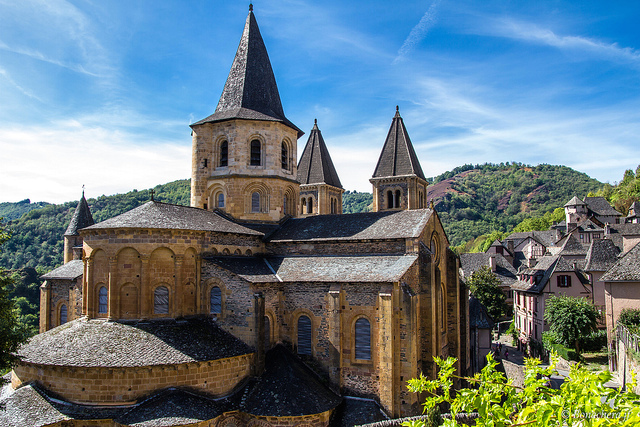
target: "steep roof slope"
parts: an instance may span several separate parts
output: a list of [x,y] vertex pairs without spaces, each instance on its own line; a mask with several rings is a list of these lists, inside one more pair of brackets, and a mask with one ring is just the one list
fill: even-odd
[[78,230],[92,225],[94,224],[94,220],[84,195],[84,190],[82,196],[77,206],[73,216],[65,233],[64,236],[70,236],[79,235]]
[[396,113],[394,117],[379,159],[372,178],[412,175],[425,179],[423,172],[397,106],[396,106]]
[[617,261],[620,250],[614,243],[612,240],[606,239],[597,239],[592,241],[586,257],[586,264],[584,270],[587,271],[605,271],[613,265]]
[[297,180],[302,184],[327,184],[335,187],[342,188],[339,178],[321,133],[317,125],[317,120],[315,120],[313,128],[310,134],[302,155],[299,162]]
[[630,250],[625,254],[602,276],[601,280],[606,282],[609,281],[640,281],[640,243],[638,243]]

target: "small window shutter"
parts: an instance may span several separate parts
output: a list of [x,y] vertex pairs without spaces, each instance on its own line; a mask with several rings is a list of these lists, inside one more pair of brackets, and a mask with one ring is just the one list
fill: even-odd
[[60,309],[60,323],[61,325],[67,322],[67,306],[63,304]]
[[220,314],[221,312],[221,292],[220,288],[216,286],[211,289],[210,296],[210,313],[213,314]]
[[303,355],[312,355],[311,346],[311,321],[309,317],[302,315],[298,320],[298,354]]
[[371,343],[370,324],[368,320],[364,318],[361,318],[356,321],[355,326],[355,358],[362,360],[371,360]]
[[154,314],[168,314],[169,310],[169,293],[167,287],[161,286],[156,289],[154,293]]

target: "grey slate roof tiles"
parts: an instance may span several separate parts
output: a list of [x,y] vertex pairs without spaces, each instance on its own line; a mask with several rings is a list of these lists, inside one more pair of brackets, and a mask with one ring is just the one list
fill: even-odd
[[588,251],[588,246],[579,242],[577,238],[573,235],[568,235],[568,236],[563,244],[559,253],[560,255],[569,256],[582,255],[586,255]]
[[[464,253],[460,255],[461,266],[465,278],[469,278],[475,272],[484,266],[489,267],[492,254],[484,253]],[[503,285],[510,285],[517,280],[517,272],[513,266],[500,254],[494,254],[496,261],[496,271],[494,272]]]
[[295,282],[389,282],[398,281],[417,260],[418,255],[373,255],[371,256],[302,256],[258,258],[240,257],[211,257],[203,261],[225,269],[252,283]]
[[215,212],[196,208],[170,204],[153,201],[149,201],[141,206],[87,228],[87,230],[94,230],[124,228],[163,229],[205,231],[229,233],[262,236],[263,234],[236,223]]
[[631,219],[636,218],[640,218],[640,202],[636,201],[635,201],[630,206],[628,214],[626,218],[630,220]]
[[640,281],[640,243],[638,243],[618,260],[600,279],[605,282],[612,281],[612,282],[619,281],[632,281],[636,282]]
[[342,186],[323,138],[316,121],[306,144],[298,165],[297,174],[297,180],[302,184],[327,184],[335,187],[342,188]]
[[493,328],[494,322],[490,315],[488,313],[486,308],[475,296],[471,295],[469,299],[469,320],[471,328],[482,329],[489,329]]
[[607,201],[604,197],[597,196],[599,197],[585,197],[584,201],[588,206],[591,211],[595,214],[599,216],[617,216],[621,218],[622,214],[613,208]]
[[19,349],[18,353],[24,362],[47,365],[86,367],[128,367],[173,364],[213,360],[245,354],[253,352],[246,344],[216,326],[214,322],[202,319],[156,321],[134,324],[128,324],[103,320],[80,318],[35,336]]
[[286,118],[282,106],[276,82],[267,51],[254,15],[251,10],[247,17],[242,36],[230,71],[221,96],[214,114],[191,125],[192,126],[208,123],[236,119],[260,120],[281,122],[297,131],[299,138],[304,133]]
[[76,279],[83,274],[83,260],[73,260],[41,276],[41,279],[47,280],[50,279]]
[[618,259],[618,255],[620,254],[620,250],[614,243],[614,242],[608,239],[597,239],[592,241],[588,252],[586,256],[586,264],[584,270],[587,271],[605,271],[611,267]]
[[92,225],[95,223],[83,192],[82,196],[78,204],[70,222],[64,234],[66,236],[70,236],[79,235],[78,230]]
[[431,209],[421,209],[417,210],[373,212],[338,215],[318,215],[302,218],[292,218],[285,222],[282,227],[270,236],[268,240],[272,242],[285,241],[336,240],[394,239],[418,237],[429,219],[433,212]]
[[570,199],[570,201],[565,204],[564,207],[579,206],[587,206],[587,205],[584,201],[580,199],[576,196],[574,196],[574,197]]
[[425,179],[424,175],[413,146],[398,110],[397,109],[393,120],[375,170],[373,174],[373,178],[413,175]]

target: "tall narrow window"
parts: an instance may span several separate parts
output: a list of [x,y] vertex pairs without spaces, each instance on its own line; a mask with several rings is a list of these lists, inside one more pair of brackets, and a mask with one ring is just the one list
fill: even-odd
[[365,318],[359,318],[355,324],[355,358],[362,360],[371,360],[371,333],[370,322]]
[[258,140],[252,140],[251,142],[250,151],[251,149],[250,156],[250,165],[255,166],[260,166],[261,164],[261,142]]
[[225,140],[221,142],[220,149],[220,160],[219,164],[222,168],[228,166],[228,141]]
[[400,190],[396,190],[395,194],[394,205],[395,208],[400,208],[400,204],[401,192]]
[[313,213],[313,200],[311,197],[307,199],[307,214]]
[[98,297],[99,295],[98,308],[98,313],[101,314],[106,314],[108,311],[108,292],[106,287],[102,286],[99,290]]
[[267,350],[270,348],[271,340],[271,333],[270,320],[268,316],[264,316],[264,329],[265,337],[264,335],[265,340],[264,345],[265,343],[265,350]]
[[283,213],[286,214],[288,213],[287,209],[288,205],[287,200],[287,195],[285,195],[283,201]]
[[161,286],[155,289],[154,296],[154,314],[169,314],[169,292],[166,286]]
[[282,169],[288,170],[288,149],[287,144],[283,141],[281,145],[281,159]]
[[216,286],[211,289],[210,294],[210,314],[220,314],[222,305],[221,293],[221,289]]
[[251,198],[251,211],[254,212],[259,212],[261,211],[260,206],[260,194],[257,192],[253,192]]
[[60,325],[65,324],[67,321],[67,306],[64,304],[62,304],[60,308]]
[[306,198],[302,198],[301,201],[301,214],[305,214],[306,212]]
[[224,194],[222,192],[217,194],[217,207],[220,208],[224,208],[225,206]]
[[309,317],[305,315],[301,315],[298,320],[298,325],[297,337],[298,347],[297,352],[301,355],[312,355],[312,344],[311,321]]
[[394,205],[393,204],[393,192],[391,191],[387,191],[387,207],[388,209],[392,209]]
[[337,202],[336,204],[336,199],[332,198],[331,201],[331,214],[335,214],[337,209],[336,208]]

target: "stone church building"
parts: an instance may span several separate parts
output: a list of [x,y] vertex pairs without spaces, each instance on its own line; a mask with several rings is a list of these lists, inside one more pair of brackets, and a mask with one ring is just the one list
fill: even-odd
[[40,333],[20,349],[22,360],[11,373],[12,395],[6,399],[7,411],[0,416],[17,425],[26,417],[26,425],[56,425],[323,426],[337,423],[345,401],[373,408],[360,421],[377,421],[376,404],[391,418],[422,413],[420,397],[407,391],[406,381],[422,374],[434,377],[433,356],[456,356],[458,373],[466,373],[469,362],[468,293],[459,279],[459,259],[451,250],[436,211],[426,205],[427,182],[397,107],[371,179],[374,197],[372,213],[342,214],[342,186],[317,122],[313,126],[299,161],[296,142],[304,133],[285,116],[269,58],[254,15],[250,10],[233,64],[214,114],[192,124],[191,207],[151,202],[95,225],[83,194],[65,237],[65,265],[43,276]]

